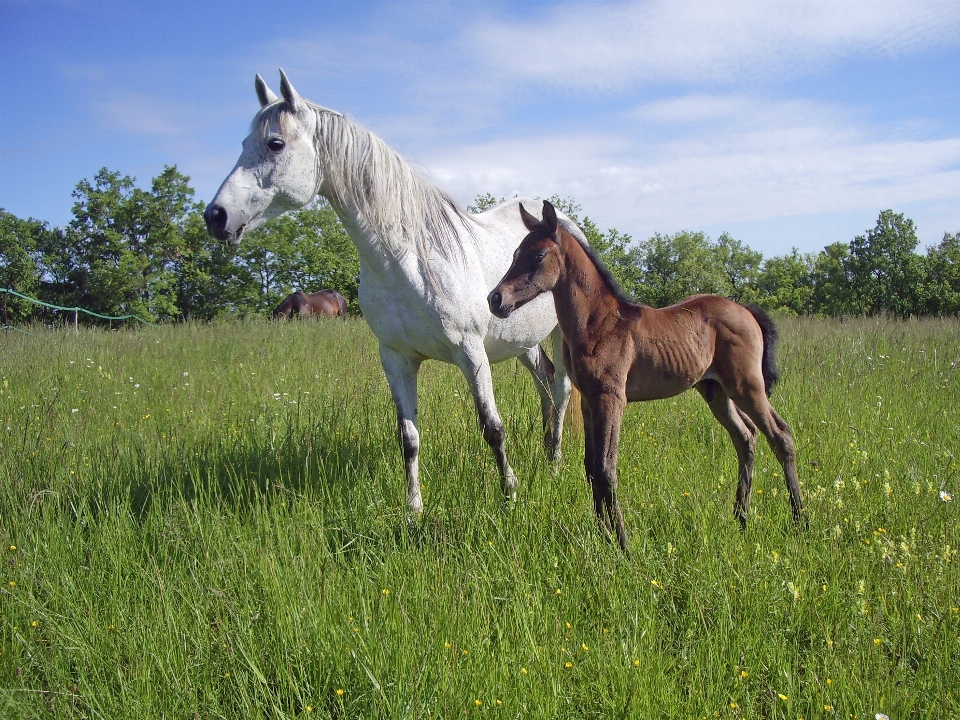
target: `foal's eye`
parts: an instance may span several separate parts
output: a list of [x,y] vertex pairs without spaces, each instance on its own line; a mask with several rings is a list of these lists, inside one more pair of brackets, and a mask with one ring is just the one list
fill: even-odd
[[544,259],[546,254],[546,250],[542,250],[535,254],[534,259],[535,263],[539,265]]
[[278,152],[282,150],[285,146],[285,141],[281,138],[272,138],[267,141],[267,146],[270,150],[274,152]]

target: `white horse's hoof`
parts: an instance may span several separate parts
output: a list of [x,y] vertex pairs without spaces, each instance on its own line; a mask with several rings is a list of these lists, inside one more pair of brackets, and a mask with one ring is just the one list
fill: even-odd
[[413,497],[408,498],[407,503],[407,517],[408,523],[414,525],[418,523],[423,513],[423,504],[421,495],[418,493]]
[[501,488],[503,495],[503,502],[506,507],[511,507],[517,502],[517,495],[518,481],[514,472],[511,467],[501,481]]

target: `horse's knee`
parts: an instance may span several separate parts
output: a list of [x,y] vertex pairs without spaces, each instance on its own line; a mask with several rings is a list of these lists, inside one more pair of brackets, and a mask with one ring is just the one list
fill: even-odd
[[502,423],[498,421],[489,420],[483,423],[482,434],[485,442],[492,447],[499,447],[503,445],[505,441],[505,431]]
[[792,436],[788,431],[778,428],[779,432],[774,434],[775,451],[781,463],[788,463],[793,464],[796,460],[796,455],[795,448]]
[[400,443],[403,456],[405,461],[412,461],[417,458],[419,450],[419,440],[405,433],[401,433],[400,438]]
[[408,462],[416,460],[419,452],[419,435],[415,427],[410,423],[401,417],[398,422],[398,439],[404,459]]

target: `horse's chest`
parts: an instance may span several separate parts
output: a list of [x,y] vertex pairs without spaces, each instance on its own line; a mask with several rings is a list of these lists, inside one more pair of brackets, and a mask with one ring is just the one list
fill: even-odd
[[413,357],[452,360],[452,349],[459,345],[464,331],[472,325],[468,303],[452,303],[425,288],[421,279],[412,279],[403,275],[389,279],[362,271],[359,298],[360,307],[366,320],[381,344]]

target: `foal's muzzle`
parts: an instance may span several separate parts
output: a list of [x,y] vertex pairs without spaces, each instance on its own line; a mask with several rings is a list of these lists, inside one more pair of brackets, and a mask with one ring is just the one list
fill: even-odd
[[488,295],[487,301],[490,311],[496,316],[500,318],[507,318],[514,309],[513,304],[504,305],[502,294],[499,290],[495,289]]

